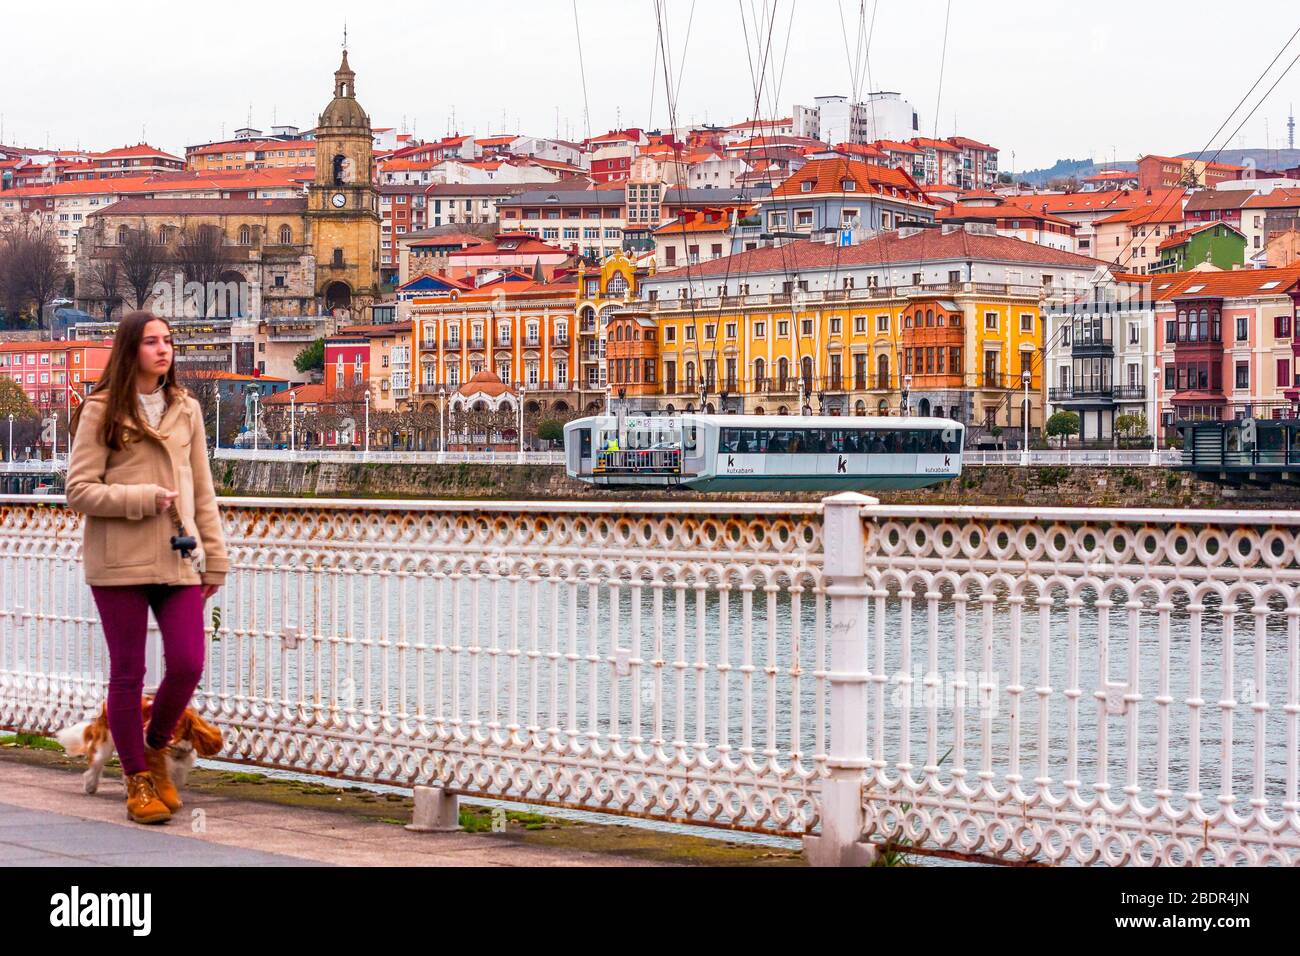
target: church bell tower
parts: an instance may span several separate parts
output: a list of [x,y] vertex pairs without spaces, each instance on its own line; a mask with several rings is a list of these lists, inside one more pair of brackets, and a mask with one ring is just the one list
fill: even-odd
[[335,74],[334,97],[320,115],[315,137],[316,149],[315,177],[308,189],[307,213],[316,260],[315,294],[323,312],[340,307],[355,309],[374,301],[379,295],[379,243],[381,219],[375,177],[371,121],[355,98],[355,76],[344,48],[341,65]]

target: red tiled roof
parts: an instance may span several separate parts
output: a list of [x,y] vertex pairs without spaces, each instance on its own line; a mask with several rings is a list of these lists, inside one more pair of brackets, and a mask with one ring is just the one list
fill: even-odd
[[923,148],[929,148],[945,152],[960,152],[960,150],[951,143],[941,140],[923,137],[914,137],[910,142],[915,146]]
[[1252,196],[1245,204],[1245,208],[1289,208],[1300,207],[1300,189],[1290,188],[1277,188],[1267,194]]
[[[845,193],[842,182],[851,179],[857,184],[855,192],[870,193],[888,192],[891,188],[901,191],[904,199],[927,204],[930,200],[911,176],[903,170],[837,156],[823,159],[812,159],[772,191],[771,198],[797,197],[803,195],[823,195]],[[803,192],[801,183],[813,182],[812,190],[807,193]]]
[[44,185],[22,187],[5,191],[6,198],[53,198],[62,196],[107,194],[119,195],[187,190],[238,191],[247,189],[289,187],[314,177],[314,168],[305,166],[242,170],[197,172],[184,171],[88,180],[76,180]]
[[245,140],[229,140],[206,144],[188,149],[187,153],[192,156],[216,154],[227,152],[245,152],[272,149],[298,150],[309,149],[314,151],[316,144],[314,140],[286,140],[263,138]]
[[879,140],[872,144],[881,149],[893,152],[914,153],[919,153],[920,151],[917,147],[907,143],[887,140]]
[[[1300,264],[1282,268],[1244,269],[1225,271],[1195,271],[1152,276],[1152,295],[1159,302],[1185,297],[1242,297],[1256,295],[1280,297],[1300,283]],[[1277,283],[1267,288],[1262,288],[1269,283]]]
[[[1102,212],[1116,212],[1151,203],[1170,204],[1169,195],[1176,192],[1181,196],[1186,192],[1180,188],[1162,189],[1146,191],[1137,189],[1127,190],[1112,190],[1059,194],[1032,194],[1007,197],[1007,201],[1037,211],[1044,211],[1059,215],[1071,213]],[[1181,211],[1181,201],[1178,205]]]
[[284,390],[267,396],[261,400],[261,405],[291,405],[291,392],[295,403],[299,405],[308,404],[318,404],[327,400],[327,392],[326,385],[321,383],[311,383]]
[[[724,208],[708,210],[690,210],[683,216],[666,223],[655,229],[653,233],[669,238],[673,236],[693,233],[724,232],[730,228],[731,218],[729,210]],[[742,217],[748,215],[752,207],[741,206],[738,214]],[[710,213],[714,214],[710,219]]]
[[[478,245],[450,252],[448,257],[491,255],[556,254],[567,255],[564,249],[551,245],[525,233],[504,233],[498,235],[495,240],[482,242]],[[502,244],[509,244],[512,248],[502,248]]]
[[963,202],[957,202],[937,213],[937,219],[951,219],[955,218],[992,220],[1003,219],[1024,219],[1041,222],[1048,222],[1072,228],[1076,228],[1074,223],[1049,213],[1038,212],[1010,203],[1005,203],[993,206],[987,205],[974,205]]
[[308,201],[304,198],[258,199],[194,199],[168,198],[158,199],[133,197],[119,200],[113,204],[94,211],[89,215],[173,215],[186,213],[227,215],[268,214],[296,215],[305,212]]
[[1181,201],[1170,200],[1165,202],[1139,206],[1117,212],[1096,221],[1096,226],[1119,224],[1140,225],[1158,223],[1181,223],[1184,217]]
[[187,378],[212,379],[224,381],[247,381],[258,382],[262,381],[274,383],[289,383],[288,379],[281,378],[265,375],[256,375],[242,374],[219,370],[205,369],[195,369],[182,372],[178,372],[178,376],[183,379]]
[[1220,190],[1212,189],[1202,189],[1191,193],[1184,208],[1184,212],[1207,211],[1218,211],[1240,209],[1251,197],[1250,191],[1245,189]]
[[338,329],[338,335],[363,335],[369,337],[384,337],[412,331],[412,323],[408,321],[399,323],[387,323],[351,326]]
[[967,137],[959,136],[954,135],[947,140],[955,146],[991,152],[997,152],[996,148]]
[[63,351],[80,348],[111,348],[112,344],[111,337],[99,342],[84,340],[52,341],[34,341],[0,342],[0,352],[24,352]]
[[1202,224],[1195,227],[1176,232],[1157,245],[1157,251],[1183,244],[1201,232],[1221,226],[1236,233],[1244,238],[1243,234],[1239,230],[1227,223],[1215,221]]
[[181,158],[147,144],[138,144],[135,146],[121,147],[101,152],[90,153],[91,157],[103,159],[125,157],[161,157],[181,162]]
[[[690,266],[691,279],[729,273],[733,275],[801,271],[819,268],[898,265],[926,261],[979,260],[1092,269],[1110,265],[1094,259],[1009,237],[974,234],[961,229],[946,233],[926,229],[902,238],[897,231],[883,233],[858,245],[841,247],[819,242],[798,241],[778,247],[766,247]],[[671,272],[685,274],[685,266]],[[661,268],[659,276],[671,274]]]
[[475,375],[457,390],[457,393],[466,396],[471,396],[477,394],[485,394],[495,397],[507,392],[513,393],[514,389],[502,383],[498,376],[489,370],[485,369]]
[[403,158],[387,158],[378,163],[380,172],[414,171],[425,171],[430,170],[442,162],[438,160],[415,160]]

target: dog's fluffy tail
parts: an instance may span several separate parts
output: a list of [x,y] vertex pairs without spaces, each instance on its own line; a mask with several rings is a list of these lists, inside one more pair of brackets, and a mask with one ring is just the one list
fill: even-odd
[[80,755],[86,753],[86,733],[92,722],[87,720],[83,722],[60,730],[55,735],[57,740],[70,755]]

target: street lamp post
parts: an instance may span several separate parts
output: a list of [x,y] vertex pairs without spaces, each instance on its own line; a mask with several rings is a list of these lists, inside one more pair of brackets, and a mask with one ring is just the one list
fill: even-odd
[[1024,402],[1022,410],[1023,430],[1024,435],[1022,447],[1022,454],[1023,464],[1028,465],[1029,461],[1029,416],[1030,410],[1029,389],[1031,378],[1031,373],[1027,370],[1022,373],[1022,380],[1024,388]]
[[253,391],[254,413],[254,421],[253,425],[254,437],[254,450],[257,451],[259,447],[260,413],[260,391]]
[[521,462],[524,451],[524,400],[526,389],[522,384],[519,390],[518,423],[518,439]]
[[8,421],[8,461],[13,462],[13,425],[15,416],[12,412],[7,415]]
[[1159,366],[1153,363],[1151,393],[1151,418],[1149,424],[1152,440],[1152,463],[1155,464],[1158,460],[1159,437],[1158,422],[1159,412],[1157,395],[1160,375]]
[[215,426],[215,447],[218,452],[220,449],[220,410],[221,402],[220,387],[218,383],[216,387],[215,396],[216,417]]
[[290,390],[291,408],[290,446],[291,454],[296,451],[296,391]]
[[370,388],[365,391],[365,424],[364,447],[364,453],[368,454],[370,435],[370,427],[369,423],[371,395]]
[[446,404],[445,386],[439,385],[439,443],[438,450],[440,455],[445,452],[445,426]]

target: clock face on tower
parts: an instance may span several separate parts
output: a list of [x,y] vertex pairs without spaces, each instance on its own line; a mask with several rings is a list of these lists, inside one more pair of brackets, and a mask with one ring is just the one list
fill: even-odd
[[334,207],[339,208],[343,208],[346,203],[346,196],[342,193],[334,193],[331,197],[331,202]]

